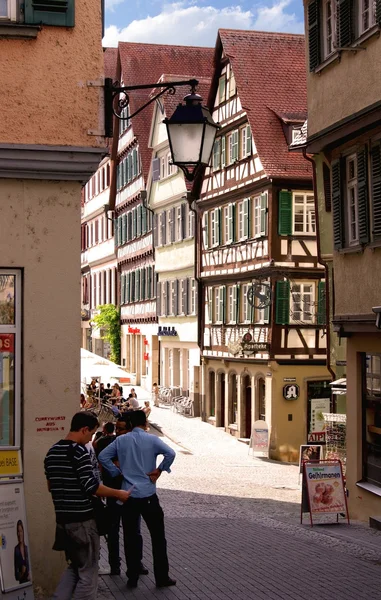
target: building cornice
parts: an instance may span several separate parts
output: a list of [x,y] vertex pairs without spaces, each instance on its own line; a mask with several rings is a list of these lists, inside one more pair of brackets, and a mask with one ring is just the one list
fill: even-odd
[[60,146],[13,144],[1,143],[0,148],[0,178],[77,181],[85,183],[97,170],[100,162],[107,153],[107,148]]

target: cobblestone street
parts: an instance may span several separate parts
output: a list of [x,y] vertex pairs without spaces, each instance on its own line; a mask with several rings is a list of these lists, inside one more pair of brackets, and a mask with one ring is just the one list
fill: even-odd
[[[154,433],[164,436],[164,440],[176,450],[177,456],[170,475],[164,473],[159,482],[158,491],[165,514],[171,576],[177,579],[177,587],[161,590],[155,589],[149,535],[144,526],[144,561],[151,573],[140,578],[138,590],[126,589],[125,562],[121,577],[102,576],[100,580],[98,599],[131,597],[137,599],[160,598],[212,600],[223,599],[319,600],[323,597],[354,600],[381,598],[381,534],[361,524],[326,524],[311,528],[306,514],[304,525],[300,525],[300,495],[297,467],[248,456],[248,447],[198,419],[185,418],[172,412],[167,406],[153,410],[150,418]],[[107,551],[102,548],[101,568],[107,567]],[[138,390],[139,401],[145,394]]]

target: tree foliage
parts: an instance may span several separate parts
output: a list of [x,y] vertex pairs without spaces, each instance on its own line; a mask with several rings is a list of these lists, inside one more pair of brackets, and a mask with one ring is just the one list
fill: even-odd
[[103,333],[102,338],[110,343],[111,349],[111,354],[110,359],[115,363],[120,364],[121,339],[120,338],[120,318],[119,309],[112,304],[105,304],[96,308],[101,312],[92,318],[97,329],[101,329]]

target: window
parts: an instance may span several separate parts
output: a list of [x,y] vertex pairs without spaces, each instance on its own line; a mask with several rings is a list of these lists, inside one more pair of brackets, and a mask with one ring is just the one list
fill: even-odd
[[291,131],[291,142],[292,144],[296,142],[298,139],[302,131],[302,127],[300,126],[292,126]]
[[182,217],[182,207],[181,205],[176,207],[176,241],[181,241],[183,238]]
[[233,324],[237,322],[237,306],[238,286],[235,285],[227,287],[227,324]]
[[198,314],[197,313],[197,292],[196,281],[193,277],[189,281],[189,295],[188,293],[189,301],[189,306],[188,310],[189,314],[194,315]]
[[219,103],[221,103],[225,101],[226,99],[226,77],[224,74],[219,80]]
[[313,194],[301,193],[293,193],[293,234],[309,234],[314,235],[316,232],[315,211],[314,198]]
[[223,207],[223,229],[224,227],[223,236],[223,244],[227,244],[231,243],[230,234],[230,225],[229,221],[230,217],[230,211],[229,209],[230,205],[227,205]]
[[251,284],[245,284],[241,286],[240,301],[240,323],[250,323],[252,319],[252,307],[249,305],[247,297],[249,288],[251,287]]
[[180,292],[178,298],[178,315],[182,316],[187,314],[187,299],[188,293],[187,286],[188,280],[186,279],[182,279],[179,283],[179,290]]
[[363,441],[364,453],[363,476],[367,481],[377,486],[381,486],[381,394],[381,354],[367,354],[363,356],[363,378],[364,382],[363,387],[364,391],[363,398]]
[[254,237],[258,237],[263,236],[267,234],[267,193],[264,193],[259,196],[255,197],[253,202],[254,204]]
[[228,164],[231,164],[238,160],[239,156],[239,131],[235,130],[228,136],[229,144],[229,157]]
[[323,27],[324,49],[323,47],[324,54],[324,58],[326,58],[332,54],[335,50],[336,42],[336,20],[337,4],[337,0],[325,0],[323,6]]
[[246,127],[241,128],[240,132],[241,136],[241,158],[244,158],[251,155],[251,130],[249,125],[244,126]]
[[376,24],[376,7],[377,3],[373,0],[359,0],[360,5],[359,16],[359,33],[360,35],[364,33]]
[[292,322],[314,323],[314,284],[310,283],[301,283],[299,284],[294,284],[291,289],[291,305],[290,309]]
[[220,169],[221,165],[221,139],[216,139],[214,143],[213,152],[212,164],[213,170],[217,170]]
[[170,307],[170,315],[174,317],[177,313],[177,280],[174,280],[170,282],[170,291],[169,295],[170,301],[169,305]]
[[231,97],[235,95],[236,93],[236,82],[234,74],[231,68],[230,68],[229,87],[229,97]]
[[357,178],[357,159],[356,155],[352,155],[346,158],[346,189],[347,211],[347,223],[348,241],[349,245],[356,245],[359,243],[358,214],[358,201]]
[[220,213],[218,208],[211,210],[210,214],[211,222],[210,220],[211,236],[211,246],[214,247],[219,245],[220,241],[219,232],[220,234]]
[[224,319],[225,292],[225,288],[223,286],[219,286],[214,288],[214,309],[213,314],[214,318],[213,321],[217,323],[223,323]]
[[244,217],[245,219],[244,210],[244,202],[239,202],[237,206],[238,206],[238,240],[240,240],[244,239]]
[[[191,238],[194,237],[195,221],[195,213],[191,210],[189,210],[188,215],[188,226],[187,237]],[[187,205],[185,206],[186,210],[188,208]],[[186,211],[185,214],[186,216]]]

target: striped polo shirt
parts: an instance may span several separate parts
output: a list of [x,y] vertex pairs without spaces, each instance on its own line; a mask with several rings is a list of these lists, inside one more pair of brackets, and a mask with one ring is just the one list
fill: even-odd
[[70,440],[61,440],[50,448],[45,458],[44,464],[46,477],[49,482],[56,515],[56,521],[61,524],[86,521],[94,517],[91,500],[91,496],[95,494],[99,484],[94,475],[89,454],[85,447]]

